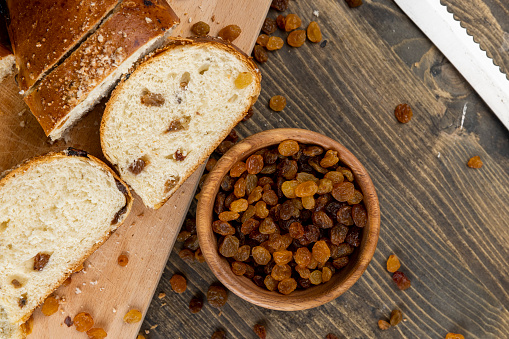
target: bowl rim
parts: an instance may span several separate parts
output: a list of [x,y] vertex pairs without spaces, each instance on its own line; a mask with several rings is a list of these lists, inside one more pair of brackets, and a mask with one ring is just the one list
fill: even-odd
[[[375,252],[378,240],[380,228],[380,208],[375,188],[367,171],[357,158],[339,142],[319,133],[308,130],[295,128],[281,128],[261,132],[250,136],[236,144],[222,156],[213,169],[207,176],[199,196],[196,215],[197,231],[201,250],[209,267],[222,284],[235,294],[245,300],[259,306],[270,309],[286,311],[304,310],[322,305],[335,299],[348,290],[360,277],[366,269]],[[221,180],[235,162],[243,160],[260,149],[278,144],[282,141],[290,139],[306,144],[313,144],[338,151],[339,160],[349,167],[354,175],[355,180],[361,189],[364,196],[364,201],[368,214],[368,223],[364,228],[362,239],[356,260],[351,262],[328,282],[305,290],[299,290],[287,295],[269,291],[256,286],[251,280],[243,276],[234,275],[226,259],[221,256],[217,249],[217,239],[211,228],[214,202],[219,189]]]

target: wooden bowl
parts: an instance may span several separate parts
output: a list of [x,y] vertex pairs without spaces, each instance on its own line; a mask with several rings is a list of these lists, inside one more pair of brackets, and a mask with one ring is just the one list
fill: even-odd
[[[209,173],[201,191],[197,209],[197,230],[201,249],[208,264],[218,279],[231,291],[240,297],[256,305],[275,310],[292,311],[308,309],[322,305],[338,297],[350,288],[360,277],[367,267],[374,254],[378,239],[380,227],[380,212],[378,198],[373,184],[366,170],[354,155],[339,143],[323,135],[311,131],[299,129],[274,129],[250,136],[234,146],[219,160],[213,170]],[[292,139],[302,143],[319,145],[326,149],[333,149],[338,151],[340,161],[350,168],[364,196],[364,201],[368,214],[368,224],[363,228],[361,244],[350,257],[350,261],[347,266],[334,274],[331,280],[323,284],[311,287],[305,290],[297,290],[288,295],[283,295],[275,291],[271,291],[258,287],[249,278],[234,275],[227,260],[219,254],[216,236],[212,230],[213,206],[223,178],[237,161],[244,160],[249,156],[260,149],[278,144],[286,139]]]

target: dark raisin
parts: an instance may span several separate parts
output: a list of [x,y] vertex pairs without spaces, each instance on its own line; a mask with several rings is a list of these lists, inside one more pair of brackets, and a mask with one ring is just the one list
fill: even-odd
[[247,121],[253,116],[254,112],[253,108],[252,107],[250,108],[249,109],[246,114],[242,120],[243,122]]
[[261,30],[268,35],[272,34],[273,33],[277,30],[277,25],[276,20],[271,18],[267,17],[264,22],[262,26]]
[[68,147],[66,150],[66,155],[71,156],[84,157],[88,158],[88,153],[85,151],[71,147]]
[[231,43],[232,42],[241,34],[241,29],[239,26],[235,25],[228,25],[220,30],[217,35],[224,40],[225,40]]
[[207,293],[207,300],[208,302],[212,307],[219,308],[225,305],[227,301],[228,297],[228,295],[227,291],[224,287],[217,285],[211,285]]
[[350,8],[353,8],[361,6],[363,4],[362,0],[345,0]]
[[174,155],[175,160],[179,161],[183,161],[186,157],[186,155],[185,155],[179,150],[177,150]]
[[191,299],[189,306],[191,313],[197,313],[202,309],[203,305],[203,299],[200,297],[195,297]]
[[268,61],[268,55],[264,47],[260,46],[261,45],[256,45],[254,48],[253,53],[254,57],[258,63],[264,63]]
[[407,104],[399,104],[395,109],[395,116],[397,120],[401,123],[407,123],[412,119],[413,113],[411,107]]
[[403,272],[399,271],[395,271],[392,277],[393,281],[397,284],[397,287],[401,290],[405,290],[412,286],[410,281]]
[[219,214],[223,212],[225,207],[224,205],[226,197],[226,194],[220,191],[216,197],[216,198],[214,206],[214,212],[217,214]]
[[256,335],[261,339],[266,339],[267,333],[266,335],[266,330],[264,326],[260,324],[256,324],[253,329]]
[[234,143],[228,140],[224,140],[226,141],[221,142],[219,146],[217,147],[215,151],[220,154],[222,155],[226,153],[234,144]]
[[49,261],[49,260],[51,256],[50,254],[40,253],[38,253],[34,258],[33,270],[38,271],[42,271]]
[[146,165],[145,161],[141,158],[139,158],[131,163],[128,168],[130,172],[131,172],[136,175],[142,172]]
[[351,227],[349,232],[345,240],[345,242],[355,247],[361,246],[360,245],[361,241],[361,228],[354,226],[355,227]]
[[273,0],[271,6],[271,8],[273,8],[279,11],[286,11],[288,8],[289,0]]
[[226,337],[226,333],[222,330],[218,330],[216,331],[212,334],[211,339],[225,339]]
[[194,23],[191,29],[192,32],[197,36],[206,36],[210,31],[210,26],[206,23],[202,21],[201,21]]
[[71,327],[73,324],[73,322],[70,316],[67,316],[64,320],[65,325],[67,325],[67,327]]

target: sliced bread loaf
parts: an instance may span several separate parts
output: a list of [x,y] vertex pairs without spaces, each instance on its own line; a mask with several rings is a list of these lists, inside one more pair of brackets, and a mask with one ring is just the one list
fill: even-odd
[[253,61],[234,47],[217,40],[203,39],[176,39],[167,47],[159,51],[145,61],[116,88],[107,104],[101,124],[101,143],[103,152],[109,161],[117,167],[122,177],[140,196],[147,207],[159,208],[212,152],[244,116],[257,99],[260,91],[261,75]]
[[19,70],[18,75],[18,85],[22,91],[26,91],[49,70],[67,53],[78,44],[108,16],[120,0],[64,0],[44,1],[22,0],[7,0],[9,20],[9,31]]
[[67,58],[34,86],[25,97],[25,101],[43,128],[45,133],[54,140],[62,137],[63,133],[97,103],[102,97],[106,96],[122,74],[127,73],[130,67],[143,56],[157,48],[164,42],[169,35],[173,26],[178,22],[178,18],[168,5],[165,0],[124,0],[97,30],[91,35]]
[[0,338],[18,337],[23,331],[22,325],[30,316],[33,310],[92,254],[126,218],[132,206],[132,198],[125,183],[108,167],[99,160],[83,151],[69,149],[62,152],[50,154],[33,159],[13,170],[0,181]]

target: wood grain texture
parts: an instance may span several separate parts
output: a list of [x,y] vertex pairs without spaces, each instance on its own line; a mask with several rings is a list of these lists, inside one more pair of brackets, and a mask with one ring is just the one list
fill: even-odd
[[[375,255],[367,270],[353,287],[334,301],[315,309],[296,312],[271,311],[248,303],[231,293],[227,305],[219,311],[206,304],[200,313],[192,314],[186,310],[192,296],[205,294],[210,284],[218,281],[205,263],[186,264],[177,256],[181,244],[175,247],[157,290],[167,292],[166,298],[153,300],[143,327],[149,333],[148,338],[208,338],[218,328],[226,329],[229,338],[256,338],[251,327],[260,321],[266,325],[269,338],[323,338],[330,332],[342,338],[444,338],[447,332],[462,333],[467,338],[506,338],[509,331],[509,211],[507,204],[509,193],[509,133],[447,60],[393,2],[384,0],[365,0],[363,6],[350,10],[343,1],[301,0],[290,4],[289,13],[299,13],[305,26],[312,20],[319,22],[328,44],[323,48],[308,42],[298,50],[288,47],[269,55],[269,61],[261,66],[263,78],[262,92],[251,120],[238,126],[237,132],[244,137],[260,131],[278,127],[299,127],[321,132],[341,142],[365,165],[376,187],[380,202],[382,221],[379,241]],[[394,253],[400,257],[403,270],[412,281],[412,287],[405,291],[397,290],[384,266],[388,256]],[[379,319],[387,319],[394,308],[402,310],[406,321],[385,332],[379,331],[376,324]],[[394,106],[407,101],[414,109],[414,118],[409,124],[401,125],[394,118]],[[168,281],[175,271],[188,277],[188,290],[183,294],[172,293]],[[269,97],[283,93],[289,105],[279,114],[266,107]],[[480,155],[486,165],[479,171],[465,166],[472,155]],[[496,7],[493,1],[485,0],[493,17],[502,25],[500,14],[494,14]],[[465,103],[467,108],[463,127],[461,121]],[[313,10],[319,10],[319,17],[312,16]],[[272,10],[269,14],[274,19],[278,13]],[[276,35],[286,37],[280,30]]]
[[[374,254],[380,229],[380,210],[376,191],[367,171],[354,155],[342,145],[334,140],[309,130],[286,128],[266,131],[248,137],[230,149],[218,162],[212,171],[207,175],[207,179],[202,188],[196,213],[198,234],[200,241],[200,246],[209,266],[218,278],[227,288],[238,296],[256,305],[275,310],[290,311],[304,310],[322,305],[338,297],[350,288],[360,277],[366,269]],[[283,295],[276,291],[269,291],[256,286],[248,277],[233,275],[229,262],[217,252],[218,245],[216,235],[212,230],[213,214],[214,203],[223,178],[237,161],[243,161],[253,153],[264,148],[276,145],[287,139],[295,140],[301,143],[321,145],[324,149],[337,151],[340,161],[351,169],[364,197],[364,201],[368,214],[368,223],[362,232],[362,242],[358,250],[353,255],[349,264],[325,284],[304,290],[297,290],[288,295]]]
[[[135,338],[142,323],[128,325],[121,320],[128,309],[135,308],[145,313],[151,299],[192,198],[203,168],[203,165],[184,184],[163,207],[156,211],[146,209],[137,196],[132,211],[124,226],[114,233],[107,242],[86,261],[85,270],[73,276],[71,285],[58,289],[55,294],[66,299],[58,313],[51,317],[44,317],[38,309],[34,314],[35,322],[34,331],[29,338],[50,338],[87,337],[62,324],[65,318],[84,311],[93,315],[97,326],[105,328],[111,338]],[[9,169],[25,159],[54,150],[60,150],[69,146],[83,149],[103,160],[99,139],[99,125],[104,108],[104,102],[98,105],[73,128],[68,136],[52,144],[46,138],[41,128],[24,103],[11,76],[0,84],[0,168],[0,172]],[[169,2],[183,23],[174,31],[174,35],[191,35],[190,28],[195,21],[201,20],[208,21],[213,14],[218,25],[211,30],[216,33],[220,23],[238,23],[244,30],[236,43],[244,52],[249,52],[257,36],[270,4],[269,0],[253,2],[244,0],[233,3],[225,0],[208,1],[189,0]],[[124,269],[117,264],[117,257],[123,253],[129,254],[129,264]]]

